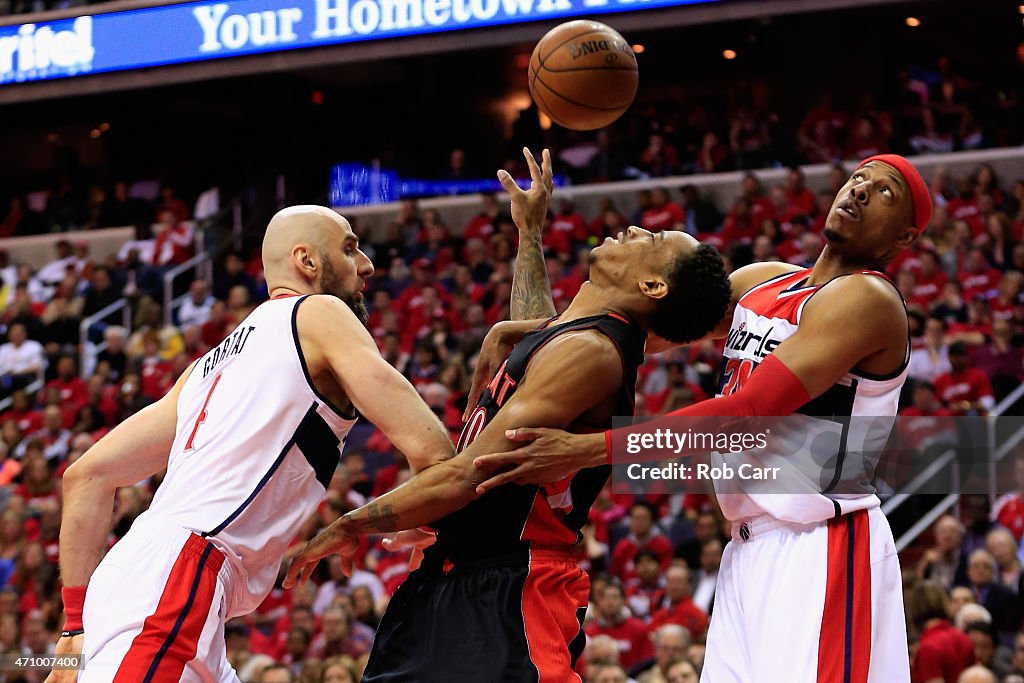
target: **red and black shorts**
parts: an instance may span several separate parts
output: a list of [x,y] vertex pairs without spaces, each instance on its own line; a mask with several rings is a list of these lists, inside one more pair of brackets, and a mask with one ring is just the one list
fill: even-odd
[[580,680],[572,670],[586,642],[583,627],[590,586],[589,577],[566,551],[534,549],[525,554],[449,563],[438,550],[431,548],[422,566],[396,591],[380,623],[363,681],[367,683],[420,682],[459,683],[561,683]]

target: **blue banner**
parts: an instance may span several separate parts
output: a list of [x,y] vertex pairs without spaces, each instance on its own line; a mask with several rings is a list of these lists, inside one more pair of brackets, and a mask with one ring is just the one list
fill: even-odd
[[240,0],[233,2],[197,2],[87,16],[42,23],[0,27],[0,84],[43,80],[269,52],[541,20],[576,17],[720,1],[716,0]]
[[[329,190],[329,202],[331,206],[338,207],[394,202],[404,198],[467,194],[489,192],[499,192],[504,189],[496,178],[452,180],[437,180],[403,179],[394,170],[377,168],[356,163],[336,164],[332,169]],[[565,176],[553,176],[554,187],[561,187],[567,184]],[[524,189],[529,189],[532,179],[521,178],[514,181]]]

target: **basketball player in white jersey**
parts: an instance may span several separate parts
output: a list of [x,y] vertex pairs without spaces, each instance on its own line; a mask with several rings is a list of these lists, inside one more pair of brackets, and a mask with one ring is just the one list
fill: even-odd
[[[224,621],[255,610],[272,588],[287,546],[324,496],[357,410],[381,429],[417,470],[454,454],[449,434],[407,380],[382,358],[366,328],[361,289],[374,270],[346,219],[323,207],[297,206],[281,210],[268,225],[262,249],[270,300],[259,306],[221,343],[191,365],[165,397],[118,426],[68,469],[63,481],[65,506],[60,537],[60,559],[66,622],[57,653],[83,653],[84,669],[77,679],[83,683],[190,681],[217,682],[239,681],[225,656]],[[134,484],[167,469],[150,509],[137,519],[126,536],[104,556],[116,488]],[[50,681],[73,681],[76,672],[53,672]]]
[[[918,171],[902,156],[882,155],[864,160],[837,195],[824,226],[826,245],[812,269],[780,263],[756,263],[732,273],[733,307],[712,337],[727,338],[718,397],[669,414],[683,416],[895,416],[909,358],[908,325],[903,300],[881,270],[925,229],[931,217],[930,194]],[[722,559],[702,678],[703,683],[791,682],[898,683],[910,681],[899,566],[891,531],[872,490],[838,496],[827,486],[803,494],[724,491],[716,481],[722,511],[732,522],[733,538]],[[477,458],[482,471],[505,470],[480,486],[481,492],[509,482],[525,484],[555,480],[574,470],[610,460],[611,435],[572,435],[558,430],[523,428],[511,431],[509,437],[525,443],[519,450]],[[535,264],[517,263],[517,268],[536,268]]]

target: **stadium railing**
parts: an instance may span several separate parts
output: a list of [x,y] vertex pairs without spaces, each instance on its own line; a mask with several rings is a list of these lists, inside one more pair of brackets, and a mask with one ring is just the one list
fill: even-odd
[[96,358],[107,346],[105,339],[98,343],[91,342],[89,338],[89,331],[92,326],[107,319],[121,310],[122,325],[127,331],[131,331],[131,318],[132,312],[129,299],[121,298],[92,315],[85,318],[81,321],[79,328],[79,340],[80,360],[79,367],[82,378],[87,378],[92,374]]
[[[943,497],[938,503],[924,514],[896,540],[897,551],[901,552],[912,543],[940,517],[952,509],[954,515],[959,516],[958,502],[961,496],[959,490],[961,481],[959,464],[955,464],[950,470],[951,492]],[[994,504],[997,497],[996,483],[998,474],[997,470],[999,462],[1024,440],[1024,427],[1020,427],[1002,439],[997,448],[999,420],[990,418],[987,422],[987,464],[988,494],[990,505]],[[957,453],[953,447],[941,454],[926,468],[899,491],[890,497],[881,507],[884,514],[889,515],[948,466],[956,461]],[[989,412],[988,417],[993,418],[1009,414],[1014,407],[1024,396],[1024,383],[1009,394]]]
[[188,271],[195,269],[196,277],[203,279],[209,284],[213,279],[213,263],[207,251],[202,251],[195,256],[181,264],[170,269],[163,275],[164,317],[164,326],[174,325],[174,314],[183,301],[189,296],[188,291],[178,296],[174,297],[174,283],[177,278]]

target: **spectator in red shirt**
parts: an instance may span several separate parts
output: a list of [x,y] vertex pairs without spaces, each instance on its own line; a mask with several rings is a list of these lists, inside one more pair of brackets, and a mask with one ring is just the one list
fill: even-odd
[[667,569],[672,556],[673,549],[671,544],[655,525],[657,514],[655,506],[646,500],[638,500],[631,506],[629,524],[631,533],[616,544],[612,553],[611,566],[612,572],[623,581],[635,576],[634,559],[637,552],[644,548],[652,550],[659,558],[663,570]]
[[1016,324],[1020,322],[1020,318],[1022,302],[1021,297],[1021,290],[1024,283],[1024,273],[1014,270],[1003,273],[999,283],[997,295],[988,302],[993,320],[999,319],[1012,321]]
[[666,588],[664,600],[651,617],[650,627],[653,631],[668,623],[674,623],[686,629],[694,640],[702,640],[708,625],[707,614],[695,604],[692,598],[692,587],[689,569],[681,562],[671,566],[665,573]]
[[574,202],[569,199],[561,199],[558,213],[552,217],[549,229],[554,232],[563,233],[568,243],[582,243],[587,241],[588,232],[585,220],[576,210]]
[[696,171],[702,173],[712,173],[729,169],[731,152],[729,146],[722,143],[717,134],[712,131],[704,132],[701,146],[694,164]]
[[20,446],[15,449],[15,455],[20,456],[29,443],[39,443],[48,462],[58,462],[66,457],[70,446],[71,434],[64,426],[64,413],[58,405],[49,405],[43,411],[43,427],[35,432],[28,434]]
[[599,241],[608,236],[614,237],[629,227],[629,223],[626,217],[618,211],[612,199],[606,197],[601,200],[601,206],[596,216],[588,226],[589,235],[596,237]]
[[195,252],[193,230],[178,219],[172,211],[162,211],[158,216],[158,222],[152,227],[156,236],[154,241],[152,261],[153,266],[167,267],[181,264],[194,256]]
[[642,214],[640,218],[640,227],[653,232],[664,230],[685,230],[685,213],[680,205],[670,200],[668,192],[665,188],[656,188],[651,193],[651,200],[650,205]]
[[765,220],[774,220],[781,224],[788,224],[792,219],[798,215],[804,215],[803,211],[798,207],[792,205],[788,196],[785,188],[781,186],[773,186],[769,193],[769,197],[771,204],[771,208],[767,215],[762,217],[762,227]]
[[600,635],[608,635],[618,644],[621,665],[628,668],[652,656],[653,650],[647,626],[640,620],[630,615],[624,603],[624,594],[621,585],[615,582],[610,582],[601,589],[596,601],[596,613],[597,619],[586,628],[586,634],[591,638]]
[[755,173],[751,172],[747,172],[744,176],[742,182],[742,195],[750,201],[752,217],[756,220],[758,225],[760,225],[760,220],[767,216],[771,216],[773,209],[771,200],[764,195],[762,183]]
[[995,404],[993,392],[989,378],[985,373],[969,364],[967,346],[961,342],[955,342],[949,346],[948,356],[952,371],[936,378],[935,383],[936,392],[945,405],[956,415],[975,414],[983,414],[993,408]]
[[788,169],[785,191],[789,201],[791,212],[798,212],[809,217],[817,212],[817,203],[814,193],[806,187],[804,174],[799,167],[793,166]]
[[651,415],[662,414],[668,410],[675,410],[678,402],[676,399],[678,394],[682,392],[689,392],[692,403],[706,399],[706,393],[697,385],[687,380],[685,363],[678,360],[672,360],[665,363],[667,386],[661,391],[644,395],[646,412]]
[[916,282],[912,295],[915,300],[921,302],[926,308],[930,308],[940,297],[948,277],[942,269],[938,257],[934,252],[926,250],[920,253],[917,268],[915,272]]
[[662,576],[661,559],[653,550],[646,548],[638,551],[634,558],[635,576],[625,582],[625,594],[628,607],[635,616],[645,621],[649,619],[654,606],[660,603],[663,597],[665,589],[665,582]]
[[21,432],[25,434],[34,432],[42,428],[42,413],[34,408],[28,393],[23,389],[18,389],[13,392],[11,399],[11,408],[0,415],[0,423],[10,420],[14,420]]
[[726,250],[734,244],[751,242],[759,233],[761,226],[759,216],[764,214],[764,210],[755,215],[753,205],[748,197],[740,196],[736,200],[726,217],[723,225],[722,236],[723,245]]
[[158,215],[164,211],[172,213],[177,221],[187,221],[191,216],[188,206],[185,202],[176,196],[175,188],[169,186],[164,186],[161,191],[161,202],[157,210]]
[[55,389],[59,392],[62,407],[71,410],[76,413],[89,402],[89,396],[87,384],[78,376],[77,364],[74,358],[70,356],[62,356],[57,362],[57,377],[46,384],[46,390]]
[[659,133],[652,133],[649,137],[648,144],[641,154],[640,161],[640,169],[652,177],[662,177],[672,175],[678,163],[678,153],[673,145],[666,142],[663,135]]
[[1000,272],[992,267],[988,261],[983,250],[979,247],[973,247],[968,250],[965,258],[963,267],[958,274],[958,278],[963,288],[963,298],[968,301],[972,300],[977,296],[982,296],[989,299],[996,294],[1000,278]]
[[956,683],[961,672],[976,662],[973,644],[968,636],[954,628],[949,619],[949,598],[943,586],[931,581],[922,581],[915,586],[909,600],[908,609],[913,625],[921,633],[916,655],[911,666],[911,683]]
[[481,198],[481,211],[467,223],[463,236],[466,240],[477,238],[487,241],[496,230],[499,207],[496,197],[494,193],[482,193]]

